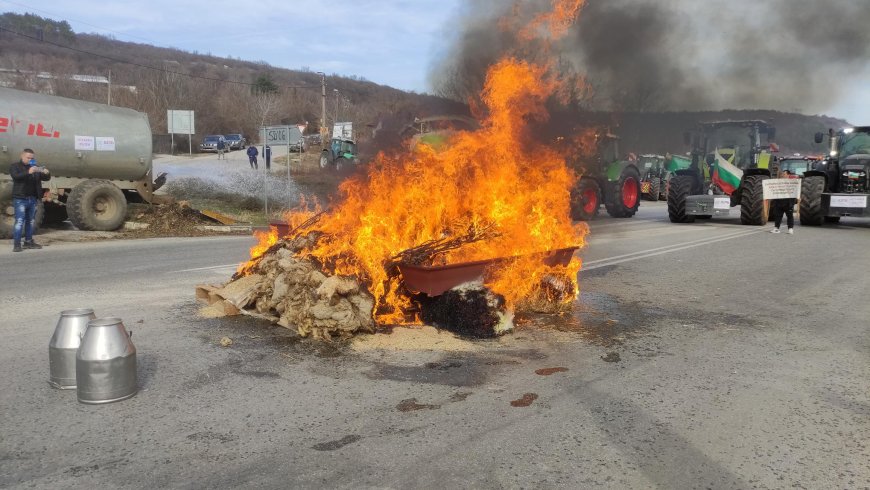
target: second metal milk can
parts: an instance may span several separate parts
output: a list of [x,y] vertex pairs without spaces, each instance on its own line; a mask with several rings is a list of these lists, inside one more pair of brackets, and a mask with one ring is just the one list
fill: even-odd
[[63,310],[49,343],[50,385],[59,389],[76,389],[76,353],[89,321],[96,318],[93,309],[81,309]]
[[138,392],[136,350],[131,340],[131,334],[127,332],[121,319],[113,317],[90,320],[76,357],[77,396],[79,402],[90,404],[110,403],[132,397]]

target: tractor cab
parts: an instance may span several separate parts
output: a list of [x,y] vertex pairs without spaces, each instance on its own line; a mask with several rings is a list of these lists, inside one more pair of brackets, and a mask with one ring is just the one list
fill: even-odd
[[[771,153],[778,151],[778,147],[771,142],[775,137],[775,128],[767,122],[762,120],[744,120],[740,121],[720,121],[703,123],[699,124],[699,130],[692,141],[693,164],[698,159],[700,164],[710,166],[721,160],[740,169],[749,169],[753,168],[768,169],[771,161]],[[762,142],[762,134],[766,138],[767,145]]]
[[638,163],[641,172],[642,180],[648,180],[651,178],[661,178],[665,170],[665,159],[663,155],[649,154],[644,154],[639,156]]

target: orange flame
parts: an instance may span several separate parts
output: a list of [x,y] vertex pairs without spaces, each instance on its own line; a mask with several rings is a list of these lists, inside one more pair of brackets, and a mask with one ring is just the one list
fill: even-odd
[[[489,69],[482,98],[486,111],[479,130],[452,132],[446,145],[438,150],[423,145],[404,155],[379,154],[369,166],[366,175],[346,180],[340,187],[340,200],[312,227],[324,235],[307,254],[341,274],[365,278],[380,308],[375,315],[379,323],[401,323],[412,302],[384,266],[401,252],[430,241],[462,236],[471,229],[495,231],[496,236],[463,245],[438,256],[440,265],[505,257],[517,258],[493,268],[486,281],[489,288],[505,297],[509,305],[516,305],[534,294],[541,281],[551,274],[567,278],[573,287],[569,301],[577,291],[576,277],[582,262],[575,256],[567,266],[547,266],[533,256],[550,250],[583,246],[588,227],[583,223],[575,224],[570,219],[570,191],[578,178],[566,162],[566,154],[531,134],[529,123],[548,120],[545,104],[562,86],[547,67],[507,57]],[[557,3],[549,17],[536,17],[530,28],[545,26],[558,35],[563,23],[574,18],[584,1],[564,0]],[[275,229],[251,250],[253,258],[278,240]],[[312,212],[294,212],[287,217],[291,223],[300,223],[311,216]]]

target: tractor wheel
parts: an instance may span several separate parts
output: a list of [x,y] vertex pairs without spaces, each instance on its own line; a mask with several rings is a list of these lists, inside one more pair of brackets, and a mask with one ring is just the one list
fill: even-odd
[[110,231],[118,229],[123,223],[126,217],[127,203],[123,193],[118,187],[106,180],[91,179],[78,184],[71,192],[67,202],[67,211],[71,222],[80,230],[99,231]]
[[585,178],[580,180],[579,184],[571,193],[571,218],[574,220],[580,220],[587,221],[592,219],[597,215],[601,201],[601,192],[597,180]]
[[11,200],[0,202],[0,238],[7,239],[13,237],[14,221],[14,209]]
[[803,178],[801,182],[801,195],[799,211],[801,225],[810,226],[821,226],[824,220],[821,200],[825,185],[825,180],[823,176],[809,176]]
[[322,151],[321,154],[319,163],[321,168],[324,169],[329,165],[329,153],[326,151]]
[[612,217],[621,218],[625,218],[632,217],[638,210],[641,195],[640,190],[640,180],[639,175],[636,169],[630,167],[623,170],[619,179],[615,184],[610,186],[610,191],[605,197],[605,206],[608,212]]
[[661,181],[660,193],[659,196],[659,200],[666,201],[668,200],[668,194],[669,180],[663,179]]
[[[0,238],[4,238],[8,239],[13,237],[15,219],[14,214],[14,208],[11,199],[6,201],[0,202]],[[37,201],[37,206],[35,219],[37,231],[41,226],[43,222],[45,214],[45,209],[44,204],[41,200]]]
[[660,195],[662,183],[661,179],[653,177],[650,181],[649,193],[647,195],[647,200],[652,201],[658,201]]
[[825,216],[824,218],[824,222],[826,223],[830,223],[835,224],[840,222],[841,217],[839,216]]
[[677,175],[671,178],[669,182],[667,199],[668,207],[668,213],[670,221],[674,223],[691,223],[695,221],[695,216],[686,213],[686,199],[692,192],[694,185],[694,180],[691,176]]
[[335,161],[335,167],[336,171],[339,171],[346,167],[349,168],[350,164],[350,160],[344,157],[338,157]]
[[763,200],[763,181],[769,178],[767,175],[750,175],[745,178],[742,184],[741,201],[741,224],[748,225],[761,226],[767,223],[769,212],[769,201]]

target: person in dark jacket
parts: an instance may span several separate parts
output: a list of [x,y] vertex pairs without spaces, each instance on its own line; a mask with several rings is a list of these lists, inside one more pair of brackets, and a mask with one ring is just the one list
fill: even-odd
[[259,153],[258,149],[254,146],[249,146],[247,150],[247,154],[249,158],[249,164],[252,169],[258,169],[258,164],[257,157]]
[[[796,199],[791,198],[773,199],[770,206],[771,210],[774,214],[774,227],[770,233],[780,233],[780,227],[782,223],[783,214],[785,214],[788,234],[794,234],[794,216],[793,211],[796,203]],[[789,170],[783,170],[780,178],[794,179],[799,177],[793,175]]]
[[216,146],[216,148],[219,161],[221,159],[226,159],[226,158],[224,154],[226,146],[225,140],[222,137],[218,139]]
[[[38,249],[43,248],[33,240],[33,234],[36,229],[35,221],[38,202],[43,196],[42,181],[50,180],[50,174],[47,168],[37,166],[33,150],[28,148],[22,151],[19,161],[12,163],[10,167],[10,172],[13,182],[12,194],[15,219],[13,231],[14,252],[20,252],[24,249]],[[24,238],[23,247],[21,240],[23,231]]]

